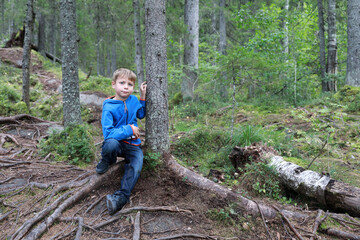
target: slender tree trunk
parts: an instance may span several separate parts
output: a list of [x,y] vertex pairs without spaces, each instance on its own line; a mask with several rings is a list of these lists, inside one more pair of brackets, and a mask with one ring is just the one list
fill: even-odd
[[286,0],[285,3],[284,9],[286,14],[285,15],[284,24],[284,28],[285,36],[283,41],[284,53],[286,56],[286,60],[288,60],[287,56],[289,53],[289,38],[288,27],[288,23],[289,5],[289,0]]
[[39,21],[38,38],[38,51],[41,55],[45,56],[45,43],[46,45],[45,24],[46,24],[44,14],[40,13],[39,16]]
[[146,109],[147,113],[146,122],[146,145],[152,150],[158,152],[169,152],[169,132],[168,127],[169,123],[168,114],[168,94],[167,71],[166,37],[166,27],[165,0],[145,0],[145,15],[146,37],[146,67],[147,93],[146,97],[147,103]]
[[[220,0],[220,4],[219,5],[220,7],[219,12],[220,10],[219,21],[219,31],[220,35],[219,44],[220,53],[223,55],[226,55],[227,38],[226,35],[226,27],[225,8],[225,0]],[[227,74],[224,70],[221,74],[220,96],[224,99],[227,99],[228,93],[228,89]]]
[[25,28],[24,44],[23,49],[23,55],[22,70],[23,74],[22,95],[22,99],[26,104],[28,109],[30,110],[30,79],[31,57],[31,40],[34,22],[33,1],[34,0],[28,0],[27,5],[27,12]]
[[61,38],[62,60],[62,71],[63,93],[63,102],[64,124],[66,127],[70,124],[82,124],[81,115],[79,91],[78,66],[78,53],[76,21],[76,9],[75,0],[60,0],[60,6]]
[[185,0],[185,7],[184,20],[187,27],[187,33],[185,34],[184,53],[184,66],[183,71],[184,75],[182,83],[182,94],[184,100],[192,100],[194,97],[194,91],[196,87],[198,76],[197,72],[198,66],[199,29],[199,0]]
[[5,24],[5,10],[4,12],[5,6],[5,0],[0,0],[1,14],[1,29],[2,39],[5,39],[6,30],[5,27],[6,29]]
[[359,24],[360,20],[360,0],[348,0],[348,10],[347,8],[348,16],[348,24],[347,28],[348,36],[348,48],[347,63],[346,80],[346,84],[354,86],[360,87],[360,54],[359,56],[360,50],[360,28]]
[[138,82],[138,84],[139,88],[141,84],[144,80],[144,68],[143,64],[142,43],[141,33],[140,16],[140,12],[139,1],[137,0],[133,0],[134,18],[134,27],[135,47],[135,62],[137,70],[136,70]]
[[337,50],[336,29],[336,0],[328,0],[328,57],[327,68],[328,78],[326,82],[327,86],[327,91],[336,91],[337,89],[337,83],[333,76],[337,74]]
[[57,1],[55,0],[51,1],[50,2],[51,13],[50,28],[49,40],[50,44],[50,53],[52,54],[53,58],[53,62],[55,65],[56,59],[56,42],[57,24],[56,18],[57,14],[57,9],[56,4],[57,6]]
[[[111,70],[110,75],[111,77],[112,73],[116,71],[117,67],[117,59],[116,46],[116,42],[115,40],[112,44],[111,55]],[[114,38],[112,39],[115,39],[115,35]]]
[[324,27],[323,4],[322,0],[317,0],[318,8],[318,18],[319,36],[319,40],[320,66],[320,70],[322,85],[322,91],[325,92],[327,88],[326,85],[325,78],[326,66],[325,47],[325,32]]

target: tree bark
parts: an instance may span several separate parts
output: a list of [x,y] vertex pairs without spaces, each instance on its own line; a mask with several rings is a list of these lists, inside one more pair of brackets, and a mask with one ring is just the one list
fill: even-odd
[[51,13],[50,28],[49,40],[50,46],[50,52],[53,57],[53,63],[57,62],[56,61],[56,45],[57,23],[56,19],[57,13],[57,1],[55,0],[51,1],[50,2]]
[[337,49],[336,28],[336,0],[328,0],[328,55],[327,70],[327,74],[328,74],[326,83],[327,87],[326,86],[326,91],[330,91],[334,92],[337,91],[337,82],[334,78],[334,75],[338,74],[337,73]]
[[28,0],[27,5],[27,15],[26,20],[25,33],[23,51],[23,55],[22,70],[23,74],[22,91],[22,99],[26,104],[28,109],[30,110],[30,82],[31,50],[31,40],[34,22],[33,1],[34,0]]
[[319,41],[319,48],[320,68],[320,73],[322,84],[322,91],[325,92],[327,88],[326,87],[325,77],[326,67],[325,47],[325,40],[324,19],[323,12],[324,12],[323,8],[323,4],[322,0],[317,0],[318,10],[318,19],[319,35],[318,33]]
[[5,39],[6,28],[5,25],[5,10],[4,12],[5,6],[5,0],[0,0],[1,14],[2,23],[1,24],[1,31],[2,39]]
[[158,152],[167,152],[169,149],[169,132],[168,127],[169,123],[168,114],[168,93],[167,70],[166,37],[166,27],[165,0],[146,0],[145,5],[146,42],[146,68],[147,90],[146,98],[147,102],[146,109],[147,114],[146,121],[146,145],[150,147],[151,150]]
[[[225,8],[225,0],[220,0],[219,9],[220,12],[219,17],[219,32],[220,36],[219,41],[219,48],[220,52],[222,55],[226,55],[227,40],[226,31],[226,27]],[[227,74],[224,70],[221,74],[220,95],[223,99],[227,99],[228,95],[228,89]]]
[[70,124],[82,124],[81,115],[79,90],[78,67],[78,48],[77,41],[76,18],[76,9],[75,0],[60,0],[61,30],[61,38],[62,60],[62,71],[63,93],[63,102],[64,124],[66,127]]
[[360,27],[358,23],[360,22],[360,0],[349,0],[348,3],[347,16],[348,14],[348,24],[347,28],[348,36],[348,46],[347,63],[346,80],[346,84],[353,86],[357,86],[360,87],[360,54],[359,56],[360,50]]
[[41,55],[45,56],[45,46],[46,42],[45,27],[46,24],[44,15],[45,14],[41,13],[39,15],[39,21],[38,38],[38,51]]
[[185,39],[184,48],[184,64],[183,71],[184,75],[181,88],[182,93],[184,101],[188,100],[192,100],[194,97],[194,91],[196,87],[198,76],[197,72],[198,66],[199,42],[199,0],[185,0],[184,22],[187,27],[187,31],[184,38]]
[[143,64],[142,43],[141,33],[140,16],[140,12],[139,1],[137,0],[133,0],[134,16],[134,28],[135,48],[135,62],[137,70],[136,69],[139,89],[141,84],[144,80],[144,68]]

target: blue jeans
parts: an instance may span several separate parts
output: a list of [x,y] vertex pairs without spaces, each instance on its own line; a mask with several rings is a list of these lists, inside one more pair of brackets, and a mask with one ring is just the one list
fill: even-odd
[[121,181],[121,186],[119,190],[115,191],[114,195],[122,195],[129,199],[131,192],[139,178],[143,163],[143,153],[140,146],[136,146],[128,144],[118,140],[111,138],[112,139],[107,139],[103,142],[102,149],[102,161],[105,161],[110,164],[115,164],[117,157],[125,157],[125,169],[124,174]]

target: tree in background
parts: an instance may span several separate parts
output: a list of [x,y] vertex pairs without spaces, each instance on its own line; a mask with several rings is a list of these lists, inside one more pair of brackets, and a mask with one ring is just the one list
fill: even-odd
[[146,77],[147,81],[146,110],[147,114],[146,119],[146,145],[152,150],[156,152],[165,152],[169,151],[169,132],[168,127],[169,123],[168,114],[168,99],[167,66],[166,39],[166,21],[165,0],[145,0],[145,14],[146,60]]
[[22,83],[23,81],[22,88],[22,99],[26,104],[27,107],[30,111],[30,79],[31,57],[31,40],[34,22],[33,0],[28,0],[27,5],[27,13],[25,27],[24,45],[23,48],[23,59],[22,64],[23,78]]
[[78,38],[76,26],[76,9],[75,0],[60,0],[60,11],[61,33],[62,66],[62,80],[63,102],[64,124],[66,127],[70,124],[82,124],[81,115],[79,92],[78,65],[78,51],[77,40]]
[[142,43],[141,33],[140,16],[140,12],[139,1],[137,0],[133,0],[134,18],[134,28],[135,48],[135,58],[136,70],[138,82],[138,84],[139,88],[141,84],[144,80],[144,68],[143,64]]
[[184,62],[183,73],[184,73],[181,90],[182,90],[183,99],[186,101],[194,98],[194,91],[198,80],[198,76],[197,69],[198,71],[199,45],[199,0],[185,0],[184,21],[187,27],[187,31],[185,35],[184,52]]
[[336,27],[336,0],[328,0],[328,49],[327,68],[327,72],[326,87],[325,91],[333,91],[333,92],[337,91],[337,83],[336,79],[334,75],[336,75],[338,70],[337,55],[337,48]]
[[318,12],[318,26],[319,30],[318,34],[319,40],[319,49],[320,69],[320,74],[322,85],[322,90],[323,92],[327,91],[327,86],[325,78],[326,68],[325,46],[325,39],[324,20],[324,13],[322,0],[317,0]]
[[[219,36],[220,34],[219,43],[219,48],[220,54],[221,54],[225,56],[226,54],[227,41],[226,32],[226,27],[225,8],[225,0],[220,0],[219,9],[220,14],[219,15]],[[226,71],[222,71],[220,78],[221,78],[220,93],[221,97],[226,100],[228,93],[228,88],[229,84],[227,82],[227,76]]]
[[348,34],[348,48],[346,78],[346,84],[354,86],[360,87],[360,54],[359,56],[360,50],[360,24],[359,26],[360,18],[360,0],[348,0],[348,11],[347,9],[348,17],[348,24],[347,28]]

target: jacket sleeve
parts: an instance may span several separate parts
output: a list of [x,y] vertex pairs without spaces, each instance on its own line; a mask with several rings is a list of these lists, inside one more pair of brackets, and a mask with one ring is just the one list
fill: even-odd
[[133,128],[129,125],[122,125],[116,128],[115,128],[114,124],[114,120],[112,115],[110,111],[104,110],[102,114],[102,127],[103,131],[104,139],[115,138],[113,139],[121,140],[126,139],[134,135]]
[[136,117],[140,119],[143,119],[146,115],[146,101],[141,99],[140,98],[140,102],[139,100],[141,106],[140,107],[137,112]]

